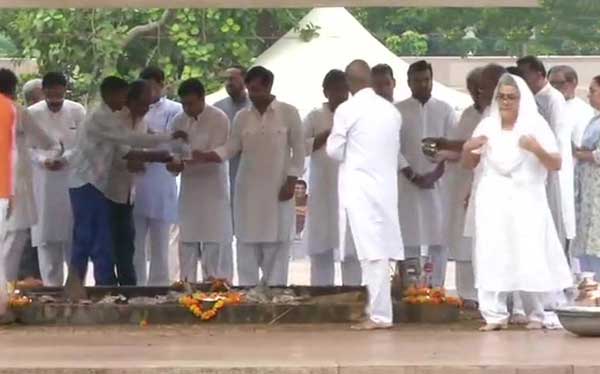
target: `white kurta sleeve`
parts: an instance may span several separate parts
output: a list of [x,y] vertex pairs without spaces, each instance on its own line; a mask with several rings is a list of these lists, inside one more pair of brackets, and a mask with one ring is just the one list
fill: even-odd
[[308,114],[303,123],[304,128],[305,142],[305,152],[306,156],[310,156],[314,150],[314,143],[316,134],[315,131],[315,111],[313,111]]
[[28,110],[22,109],[17,113],[21,117],[19,121],[27,137],[27,146],[31,148],[36,148],[46,150],[54,150],[58,151],[60,147],[57,141],[51,137],[48,133],[41,128],[36,120],[31,115]]
[[332,158],[339,161],[343,161],[345,158],[345,153],[348,136],[348,134],[352,126],[352,122],[347,117],[346,110],[346,106],[340,106],[336,111],[334,115],[334,124],[330,135],[326,144],[326,153]]
[[[402,153],[401,148],[399,145],[398,160],[398,171],[400,171],[410,166],[409,162],[406,159]],[[400,114],[398,116],[398,120],[400,123],[398,140],[401,145],[401,140],[402,118]]]
[[544,121],[540,121],[539,125],[536,128],[536,132],[534,136],[541,146],[547,153],[554,154],[560,154],[558,142],[554,134],[550,128]]
[[305,158],[305,138],[301,119],[298,112],[295,108],[290,114],[288,137],[288,143],[290,146],[292,152],[292,156],[287,175],[300,178],[304,174]]
[[231,124],[231,135],[227,141],[222,145],[214,149],[214,151],[223,161],[228,160],[236,156],[242,150],[242,146],[241,121],[243,120],[242,116],[239,114],[235,116],[232,126]]
[[141,147],[152,148],[171,140],[171,136],[167,134],[152,134],[138,133],[134,130],[126,127],[119,123],[110,123],[110,121],[102,121],[102,118],[93,118],[87,123],[88,127],[87,130],[88,134],[114,143],[120,145],[135,147]]

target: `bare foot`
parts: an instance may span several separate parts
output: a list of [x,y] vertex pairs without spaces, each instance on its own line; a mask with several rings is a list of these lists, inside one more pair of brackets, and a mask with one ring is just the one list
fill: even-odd
[[524,315],[520,314],[515,314],[511,316],[510,320],[510,324],[517,325],[525,325],[529,322],[528,318]]
[[352,326],[351,327],[352,330],[361,331],[367,331],[381,329],[390,329],[392,326],[392,324],[386,323],[377,323],[370,320],[365,321]]
[[507,328],[507,325],[505,324],[493,323],[489,323],[479,328],[479,331],[483,332],[498,331],[503,330]]
[[531,330],[538,330],[543,329],[543,323],[538,321],[530,321],[525,327],[526,329]]

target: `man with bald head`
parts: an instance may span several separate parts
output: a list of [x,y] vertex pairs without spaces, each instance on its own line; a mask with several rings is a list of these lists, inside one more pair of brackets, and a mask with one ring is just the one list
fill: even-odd
[[354,255],[360,259],[363,283],[367,286],[369,298],[367,313],[368,319],[352,328],[360,330],[384,329],[392,326],[392,310],[389,260],[401,260],[404,256],[397,207],[398,194],[397,185],[397,176],[400,152],[400,140],[401,116],[392,104],[375,93],[371,86],[371,70],[364,60],[354,60],[346,69],[347,80],[352,97],[337,108],[334,117],[334,124],[326,146],[327,155],[340,162],[338,190],[339,194],[340,252],[342,259]]

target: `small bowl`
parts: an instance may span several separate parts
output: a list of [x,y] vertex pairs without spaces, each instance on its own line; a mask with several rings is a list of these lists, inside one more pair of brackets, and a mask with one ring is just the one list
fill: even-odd
[[600,307],[595,307],[591,306],[587,307],[581,306],[572,306],[560,308],[555,311],[563,327],[568,331],[576,335],[588,337],[600,337]]

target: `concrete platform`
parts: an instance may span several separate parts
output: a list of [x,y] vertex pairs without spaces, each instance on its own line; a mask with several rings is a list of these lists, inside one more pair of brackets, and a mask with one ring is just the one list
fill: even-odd
[[477,322],[449,325],[399,325],[392,330],[371,332],[353,332],[343,325],[224,326],[220,325],[186,326],[149,326],[144,328],[127,326],[82,328],[48,327],[0,327],[0,373],[93,373],[98,374],[171,373],[232,374],[253,373],[286,374],[494,374],[600,374],[600,339],[579,338],[562,331],[534,332],[515,330],[492,333],[476,332]]

